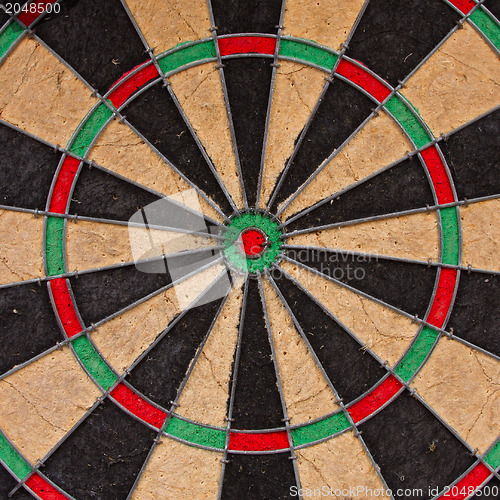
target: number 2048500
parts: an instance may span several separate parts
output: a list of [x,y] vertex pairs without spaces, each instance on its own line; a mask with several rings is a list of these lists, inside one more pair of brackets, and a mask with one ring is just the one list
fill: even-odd
[[12,14],[16,15],[22,12],[31,13],[38,13],[40,14],[44,12],[51,13],[60,13],[61,7],[59,3],[52,4],[52,3],[34,3],[27,3],[23,5],[16,3],[7,3],[4,5],[4,9],[7,14]]

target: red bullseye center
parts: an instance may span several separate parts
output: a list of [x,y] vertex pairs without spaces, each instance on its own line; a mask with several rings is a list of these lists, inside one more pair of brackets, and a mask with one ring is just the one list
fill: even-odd
[[241,236],[241,240],[243,245],[243,249],[245,254],[250,257],[258,256],[265,250],[267,239],[266,235],[261,231],[257,229],[253,228],[249,228],[242,231]]

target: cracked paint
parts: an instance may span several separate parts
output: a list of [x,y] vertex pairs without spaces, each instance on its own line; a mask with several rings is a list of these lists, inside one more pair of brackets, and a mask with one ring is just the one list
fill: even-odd
[[287,160],[293,152],[296,140],[304,127],[317,100],[325,84],[324,73],[320,70],[289,61],[280,61],[280,66],[276,73],[274,91],[269,124],[269,132],[264,166],[262,192],[263,201],[267,201],[281,172],[284,168]]
[[301,480],[302,488],[314,489],[326,486],[335,490],[348,489],[354,485],[366,489],[378,490],[382,493],[377,498],[386,498],[386,494],[382,494],[383,484],[377,471],[364,450],[360,440],[350,431],[317,445],[297,450],[297,464]]
[[[161,445],[156,447],[141,477],[137,487],[131,498],[135,500],[155,500],[159,498],[198,498],[203,499],[216,498],[218,490],[220,476],[222,468],[221,456],[223,454],[192,447],[163,436]],[[179,475],[178,470],[189,471],[189,473]]]
[[[160,155],[146,144],[129,126],[116,120],[112,120],[97,138],[88,155],[95,163],[115,173],[166,196],[173,196],[193,188],[163,160]],[[222,220],[220,216],[203,198],[199,197],[199,203],[204,214],[218,221]]]
[[291,245],[301,245],[347,251],[358,251],[368,255],[380,255],[418,260],[426,263],[430,257],[432,262],[437,262],[439,257],[439,238],[437,214],[433,213],[419,213],[364,222],[357,223],[289,237],[287,243]]
[[297,197],[284,212],[282,218],[287,219],[292,215],[335,193],[352,185],[358,180],[375,173],[404,156],[412,147],[404,133],[387,113],[382,112],[377,116],[373,117],[364,124],[360,130],[354,132],[342,148],[337,149],[334,157],[328,162],[320,166],[321,171]]
[[457,341],[442,338],[439,342],[422,370],[410,385],[417,389],[419,394],[473,449],[478,448],[481,454],[495,441],[500,431],[500,424],[497,417],[500,413],[500,361],[471,348]]
[[201,356],[196,363],[189,379],[181,395],[176,413],[182,416],[204,424],[223,427],[227,424],[225,420],[229,393],[229,384],[238,334],[239,316],[242,300],[242,284],[240,279],[229,295],[220,315],[215,324],[209,338],[202,351]]
[[213,63],[208,63],[203,65],[185,70],[170,77],[171,87],[178,99],[184,112],[211,160],[218,174],[238,208],[243,208],[243,202],[235,154],[232,141],[220,74]]
[[[500,62],[495,52],[475,29],[466,22],[462,29],[455,31],[451,36],[408,81],[401,93],[410,101],[436,136],[454,129],[492,108],[498,104],[498,83],[491,83],[500,81]],[[451,56],[454,62],[448,61]]]
[[339,406],[336,402],[336,398],[320,370],[306,344],[295,327],[292,319],[270,282],[264,278],[263,286],[270,322],[272,337],[275,347],[276,357],[281,379],[284,398],[291,424],[295,425],[315,419],[338,410]]
[[[0,238],[3,242],[2,253],[0,257],[0,284],[3,284],[37,278],[44,275],[42,251],[43,243],[43,217],[35,218],[33,214],[7,210],[0,210]],[[23,252],[19,252],[19,248],[23,248]]]
[[364,3],[364,0],[317,0],[313,2],[309,2],[302,0],[287,0],[285,14],[283,23],[285,27],[283,34],[308,39],[335,49],[340,49],[340,44],[345,41]]
[[156,55],[178,44],[211,36],[209,31],[210,25],[208,7],[206,1],[194,0],[167,0],[160,2],[153,0],[126,0],[127,5],[146,40],[150,47],[154,47]]
[[83,370],[74,357],[68,346],[48,354],[15,372],[0,381],[0,398],[3,402],[0,406],[0,427],[32,464],[45,456],[68,432],[95,402],[100,392]]
[[[90,90],[44,47],[34,40],[25,37],[16,47],[0,68],[0,117],[4,120],[52,143],[64,145],[69,141],[71,135],[85,115],[97,101],[97,97],[92,97]],[[22,73],[19,68],[28,59],[32,63]]]
[[404,352],[419,329],[419,325],[412,323],[410,319],[372,300],[360,296],[360,295],[303,268],[294,268],[289,262],[284,262],[280,266],[301,284],[340,322],[364,345],[372,349],[379,358],[383,361],[387,360],[393,366]]
[[487,201],[471,204],[469,206],[460,208],[460,212],[462,224],[462,232],[463,250],[462,261],[465,266],[471,265],[472,267],[494,271],[500,271],[500,199],[494,199]]
[[126,223],[122,225],[87,221],[79,221],[75,223],[68,223],[66,244],[68,264],[68,270],[74,271],[75,269],[79,271],[128,262],[135,262],[131,247],[131,240],[134,244],[134,251],[136,255],[141,254],[141,249],[148,258],[164,254],[166,255],[180,251],[213,246],[213,240],[200,236],[196,236],[169,231],[149,229],[144,227],[129,227]]

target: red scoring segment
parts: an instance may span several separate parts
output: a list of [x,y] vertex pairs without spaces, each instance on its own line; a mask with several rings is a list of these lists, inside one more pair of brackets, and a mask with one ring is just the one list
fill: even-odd
[[84,328],[81,324],[74,307],[73,302],[68,286],[67,280],[63,278],[58,278],[50,281],[49,284],[57,312],[68,338],[70,338],[81,332]]
[[[120,82],[122,82],[116,89],[112,91],[108,98],[117,109],[135,92],[141,87],[155,78],[160,76],[154,64],[147,62],[138,66],[121,77],[114,85]],[[135,71],[137,72],[128,78],[126,77]],[[136,70],[142,66],[144,67],[141,70],[137,71]]]
[[403,386],[393,375],[389,375],[386,379],[363,398],[348,408],[348,410],[354,423],[357,423],[371,415],[394,397]]
[[452,303],[454,290],[456,285],[457,271],[454,269],[441,268],[437,291],[436,292],[434,301],[427,319],[427,322],[439,328],[442,328],[447,315]]
[[437,498],[442,499],[464,500],[470,496],[471,492],[475,492],[492,474],[490,470],[483,464],[479,463],[466,475],[446,492]]
[[67,156],[64,160],[62,164],[54,186],[50,201],[49,212],[65,214],[67,209],[69,196],[75,177],[80,165],[80,160],[69,156]]
[[244,53],[254,53],[274,55],[276,48],[276,39],[271,37],[259,36],[260,37],[244,36],[235,36],[237,37],[222,38],[218,39],[218,44],[220,55],[225,56]]
[[421,153],[430,175],[434,186],[438,203],[441,204],[451,203],[455,201],[453,192],[446,169],[437,149],[434,145],[422,151]]
[[134,391],[124,384],[120,382],[113,390],[110,395],[119,403],[135,415],[159,429],[161,428],[167,416],[167,414],[155,407],[144,399],[137,395]]
[[23,6],[23,10],[17,15],[18,20],[22,22],[26,26],[30,26],[45,10],[49,10],[48,7],[53,4],[54,4],[56,0],[42,1],[44,0],[34,0],[28,5]]
[[62,493],[48,482],[45,478],[38,474],[34,473],[27,479],[25,483],[28,488],[41,498],[45,500],[67,500],[69,497]]
[[231,432],[228,449],[236,451],[266,451],[284,449],[288,449],[290,445],[288,439],[287,431],[276,431],[278,432],[256,433],[245,433]]
[[258,256],[264,251],[267,241],[265,234],[261,231],[255,228],[249,228],[244,230],[241,234],[241,238],[243,245],[243,249],[246,255],[250,257]]
[[380,102],[384,101],[391,93],[391,89],[385,84],[380,81],[363,68],[345,59],[342,59],[337,68],[336,72],[362,88]]
[[450,4],[451,3],[456,7],[464,14],[468,14],[470,11],[476,4],[474,0],[450,0]]

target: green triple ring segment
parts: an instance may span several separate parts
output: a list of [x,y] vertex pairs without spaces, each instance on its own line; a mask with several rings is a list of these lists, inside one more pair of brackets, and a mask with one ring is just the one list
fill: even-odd
[[[233,269],[241,272],[255,274],[263,272],[274,264],[281,255],[282,233],[278,227],[278,223],[270,217],[258,212],[256,213],[246,213],[236,216],[228,223],[226,232],[224,236],[224,254],[229,266]],[[266,250],[257,258],[247,258],[241,249],[238,240],[242,232],[246,229],[253,227],[259,229],[264,232],[268,239],[268,244]]]

